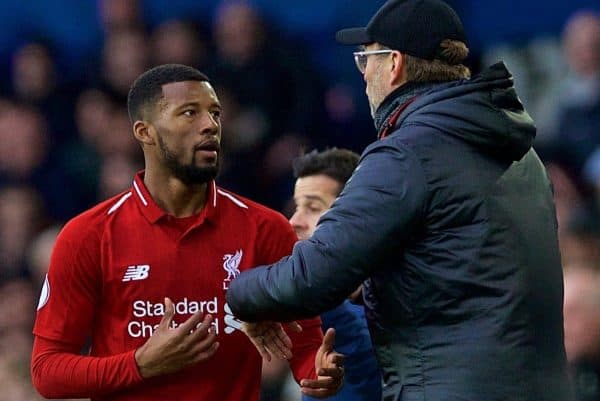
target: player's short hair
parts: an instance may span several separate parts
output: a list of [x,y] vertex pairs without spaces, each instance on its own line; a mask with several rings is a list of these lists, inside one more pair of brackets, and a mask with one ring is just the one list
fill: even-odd
[[321,152],[314,150],[295,159],[293,163],[293,170],[295,178],[299,178],[316,175],[325,175],[335,180],[340,183],[340,191],[352,174],[358,164],[359,158],[358,154],[347,149],[342,149],[334,147]]
[[128,94],[127,103],[128,112],[132,123],[138,120],[142,120],[144,111],[150,105],[154,105],[163,97],[162,86],[171,83],[187,81],[191,81],[208,82],[209,80],[207,76],[193,67],[179,64],[163,64],[155,67],[143,73],[135,80],[130,89]]

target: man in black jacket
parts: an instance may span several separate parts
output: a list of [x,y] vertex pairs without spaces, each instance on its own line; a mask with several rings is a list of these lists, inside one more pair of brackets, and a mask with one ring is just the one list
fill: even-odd
[[499,401],[503,400],[560,401],[569,399],[563,338],[562,309],[563,286],[554,207],[548,174],[531,146],[536,128],[515,93],[512,77],[502,62],[472,78],[463,63],[468,52],[460,19],[448,5],[438,0],[388,0],[365,27],[338,31],[338,42],[364,46],[355,55],[355,61],[363,76],[379,139],[366,148],[352,177],[330,210],[323,216],[310,239],[297,243],[291,256],[273,265],[242,273],[232,284],[226,298],[235,315],[245,321],[290,320],[319,314],[337,305],[364,280],[364,300],[372,338],[384,378],[383,400]]

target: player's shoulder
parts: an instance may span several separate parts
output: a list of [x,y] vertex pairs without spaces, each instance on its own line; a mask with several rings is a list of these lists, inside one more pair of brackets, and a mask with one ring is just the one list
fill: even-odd
[[61,233],[62,236],[77,237],[82,238],[96,233],[100,233],[104,228],[109,219],[127,202],[131,196],[131,191],[125,191],[121,193],[105,200],[75,216],[66,223]]
[[249,218],[254,220],[258,223],[269,223],[278,224],[283,223],[288,225],[287,219],[280,213],[266,206],[230,191],[220,187],[217,187],[217,202],[219,202],[229,211],[236,211],[245,215]]

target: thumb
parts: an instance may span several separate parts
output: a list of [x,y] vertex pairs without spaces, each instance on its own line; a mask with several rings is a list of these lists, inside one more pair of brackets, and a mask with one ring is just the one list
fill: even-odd
[[292,331],[298,333],[303,331],[302,326],[296,321],[293,321],[286,323],[286,327]]
[[324,337],[323,339],[322,346],[325,350],[329,351],[333,350],[335,343],[335,329],[331,328],[329,328],[326,332]]
[[171,325],[173,319],[174,313],[175,312],[173,303],[170,298],[166,297],[164,299],[164,303],[165,307],[164,310],[164,314],[159,324],[159,330],[168,330]]

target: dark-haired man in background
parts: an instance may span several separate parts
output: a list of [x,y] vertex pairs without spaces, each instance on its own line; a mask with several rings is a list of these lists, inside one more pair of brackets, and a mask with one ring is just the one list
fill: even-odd
[[[216,400],[225,401],[258,400],[261,361],[225,302],[225,294],[232,279],[252,265],[274,262],[290,252],[297,237],[283,216],[258,204],[217,187],[214,180],[218,172],[221,132],[221,104],[207,77],[193,68],[180,65],[162,65],[145,72],[134,83],[129,93],[128,104],[134,135],[141,145],[145,161],[145,170],[137,174],[130,189],[96,206],[71,220],[58,236],[38,307],[31,367],[33,382],[40,393],[49,398],[89,398],[93,400],[128,401],[172,400],[187,401]],[[300,322],[303,335],[290,334],[295,345],[290,365],[305,394],[323,396],[335,394],[343,379],[342,356],[333,351],[334,329],[322,336],[319,318]],[[79,355],[88,337],[91,342],[90,355]]]
[[[293,168],[296,179],[293,199],[296,207],[290,222],[300,240],[308,239],[314,233],[319,219],[331,206],[352,174],[358,163],[359,155],[349,150],[333,148],[321,152],[313,151],[295,159]],[[338,306],[320,315],[324,332],[331,327],[336,330],[336,350],[345,355],[345,373],[343,386],[339,392],[327,400],[352,401],[381,401],[381,375],[374,354],[362,305],[356,305],[346,300]],[[311,400],[311,397],[305,396],[303,400]]]
[[501,62],[472,78],[464,63],[468,53],[462,23],[452,8],[441,0],[388,0],[364,27],[338,31],[337,38],[342,44],[363,46],[354,56],[358,69],[362,73],[379,140],[366,148],[354,173],[329,211],[320,219],[316,231],[308,240],[297,242],[291,255],[276,264],[244,272],[233,281],[226,298],[235,316],[245,321],[285,321],[322,313],[343,301],[363,281],[367,320],[384,381],[383,400],[497,401],[502,400],[553,401],[570,399],[563,338],[562,300],[563,284],[552,193],[546,171],[531,146],[536,128],[516,95],[511,74]]

